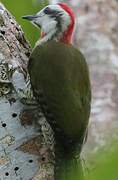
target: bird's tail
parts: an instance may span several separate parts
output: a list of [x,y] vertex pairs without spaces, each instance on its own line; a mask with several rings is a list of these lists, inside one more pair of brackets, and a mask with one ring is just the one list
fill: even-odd
[[63,156],[61,157],[57,156],[56,161],[55,177],[55,180],[83,180],[83,172],[81,160],[79,155],[77,156],[74,154],[63,154]]

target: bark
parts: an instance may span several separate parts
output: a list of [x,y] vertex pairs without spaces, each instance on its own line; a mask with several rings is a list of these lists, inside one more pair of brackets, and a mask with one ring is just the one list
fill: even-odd
[[[32,179],[49,180],[53,180],[54,170],[53,172],[54,166],[54,151],[53,147],[54,143],[52,140],[48,139],[53,136],[49,126],[46,121],[44,117],[40,111],[40,109],[34,99],[29,104],[24,92],[31,86],[27,84],[28,77],[27,70],[27,66],[28,60],[31,50],[29,45],[24,36],[24,34],[20,26],[16,22],[14,18],[5,8],[0,2],[0,179],[14,179],[21,180],[19,179],[27,180]],[[49,138],[49,131],[51,134]]]

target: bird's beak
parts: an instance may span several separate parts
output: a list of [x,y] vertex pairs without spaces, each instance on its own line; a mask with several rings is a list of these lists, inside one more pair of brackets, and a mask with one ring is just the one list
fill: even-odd
[[28,16],[24,16],[21,18],[31,21],[37,20],[35,19],[39,17],[38,15],[26,15]]
[[32,23],[40,28],[41,28],[41,23],[43,15],[42,11],[38,12],[37,14],[31,15],[27,15],[22,17],[23,19],[31,21],[31,23]]

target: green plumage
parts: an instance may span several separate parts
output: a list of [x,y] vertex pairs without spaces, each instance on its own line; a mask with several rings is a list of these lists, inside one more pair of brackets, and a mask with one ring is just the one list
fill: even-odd
[[[43,109],[44,100],[47,104],[48,110],[52,113],[53,117],[52,121],[49,117],[49,121],[55,133],[55,137],[60,140],[62,145],[67,151],[71,151],[75,145],[79,144],[81,149],[85,135],[88,124],[89,117],[90,113],[91,92],[88,69],[85,59],[81,52],[75,48],[71,45],[64,44],[58,42],[50,41],[41,46],[37,46],[33,51],[30,58],[28,68],[34,93],[38,100],[42,97],[41,93],[43,93],[43,101],[39,101],[41,104]],[[53,123],[53,118],[56,123],[57,124]],[[40,94],[40,97],[37,96]]]

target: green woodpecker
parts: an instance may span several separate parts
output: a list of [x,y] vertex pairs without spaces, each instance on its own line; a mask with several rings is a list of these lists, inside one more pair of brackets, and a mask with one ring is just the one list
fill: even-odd
[[56,142],[60,144],[63,149],[65,153],[65,157],[71,157],[76,148],[79,147],[78,151],[80,152],[86,133],[87,129],[90,112],[91,96],[91,90],[89,78],[88,67],[86,63],[85,59],[82,53],[71,44],[72,36],[74,28],[75,23],[75,19],[74,14],[71,8],[64,3],[60,3],[53,5],[48,5],[35,15],[31,15],[25,16],[23,18],[31,21],[35,25],[41,29],[41,37],[34,48],[29,60],[28,69],[30,77],[31,83],[33,89],[34,95],[39,102],[44,113],[54,132],[55,136]]

